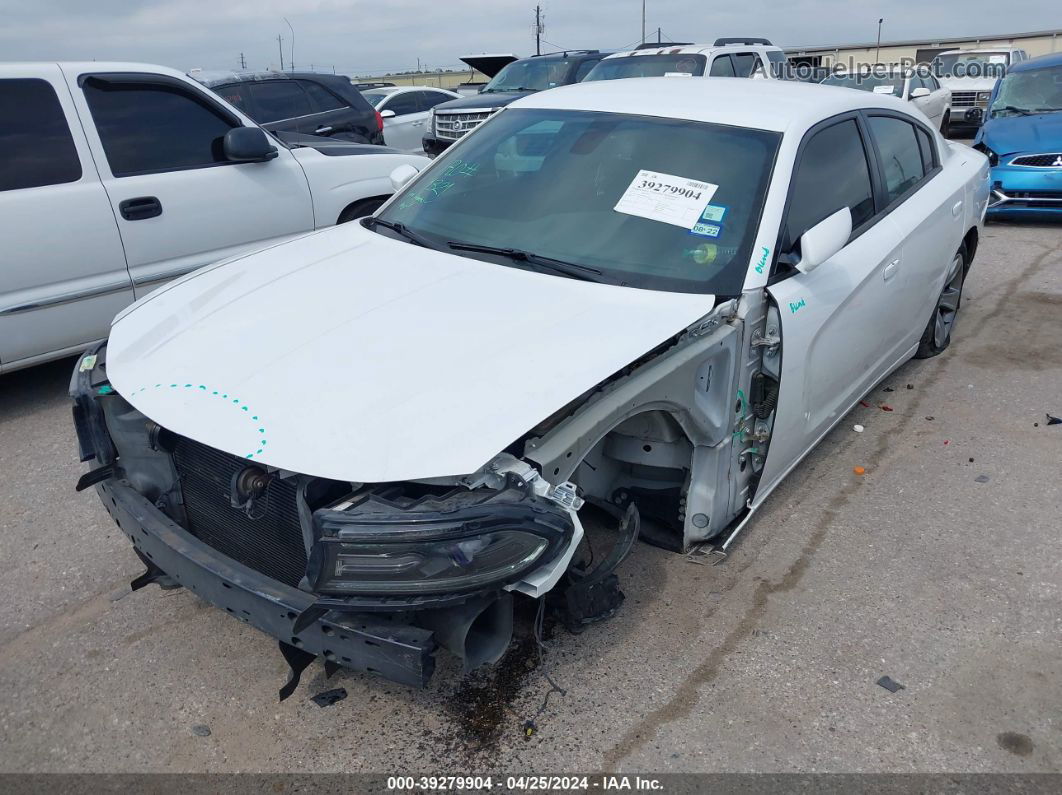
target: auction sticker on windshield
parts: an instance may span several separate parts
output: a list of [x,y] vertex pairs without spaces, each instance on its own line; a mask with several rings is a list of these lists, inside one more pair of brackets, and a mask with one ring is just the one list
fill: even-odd
[[639,171],[615,206],[614,211],[678,226],[688,230],[693,228],[718,188],[715,184],[643,169]]

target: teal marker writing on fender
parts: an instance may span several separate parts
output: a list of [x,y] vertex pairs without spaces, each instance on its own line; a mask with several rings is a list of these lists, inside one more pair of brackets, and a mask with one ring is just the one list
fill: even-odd
[[805,307],[806,303],[805,299],[801,298],[798,302],[789,302],[789,308],[791,309],[791,313],[795,313],[801,308]]

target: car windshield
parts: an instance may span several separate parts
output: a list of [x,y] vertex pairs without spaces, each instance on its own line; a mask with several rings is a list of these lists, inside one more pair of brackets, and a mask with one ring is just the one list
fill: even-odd
[[394,91],[394,89],[380,88],[367,90],[360,92],[373,107],[379,107]]
[[823,85],[839,86],[903,98],[904,77],[867,76],[856,74],[848,75],[831,75],[822,81]]
[[706,63],[705,56],[697,54],[669,54],[655,55],[633,55],[624,57],[603,59],[587,75],[582,82],[642,77],[657,77],[672,74],[680,74],[694,76],[703,76]]
[[507,108],[445,153],[377,217],[398,228],[409,238],[448,251],[517,267],[534,267],[536,262],[496,253],[452,249],[451,243],[496,247],[555,260],[597,273],[596,280],[652,289],[737,295],[742,288],[780,133],[677,119],[594,112]]
[[998,77],[1002,75],[1010,60],[1009,54],[1005,52],[992,53],[986,52],[961,52],[939,55],[934,59],[935,71],[938,75],[954,77]]
[[1000,83],[997,95],[991,107],[991,115],[995,116],[1036,112],[1055,112],[1062,111],[1062,65],[1024,70],[1008,74]]
[[567,59],[530,59],[513,62],[501,70],[483,89],[482,93],[489,93],[519,91],[540,91],[563,84],[569,69],[570,64]]

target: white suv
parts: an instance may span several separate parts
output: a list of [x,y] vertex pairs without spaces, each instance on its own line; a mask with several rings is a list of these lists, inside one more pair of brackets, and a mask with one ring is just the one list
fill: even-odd
[[932,65],[933,71],[943,86],[951,91],[952,105],[952,123],[978,126],[982,123],[994,85],[1010,66],[1028,59],[1027,51],[1017,48],[994,47],[990,48],[945,51],[935,56]]
[[702,76],[781,79],[787,58],[782,49],[773,45],[765,38],[719,38],[711,45],[643,45],[638,49],[615,53],[606,57],[591,70],[583,82],[638,77],[671,76]]

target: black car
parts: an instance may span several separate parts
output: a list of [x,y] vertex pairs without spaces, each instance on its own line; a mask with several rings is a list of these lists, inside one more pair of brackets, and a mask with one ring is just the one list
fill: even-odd
[[379,114],[350,82],[349,78],[343,76],[303,72],[230,72],[221,74],[200,72],[190,75],[209,88],[271,132],[326,136],[353,142],[384,145],[383,122]]
[[516,100],[535,92],[581,81],[597,62],[609,53],[596,50],[575,50],[540,55],[518,60],[511,56],[469,56],[460,60],[493,78],[476,95],[453,100],[434,106],[430,127],[422,139],[425,153],[433,156],[439,154],[498,110]]

